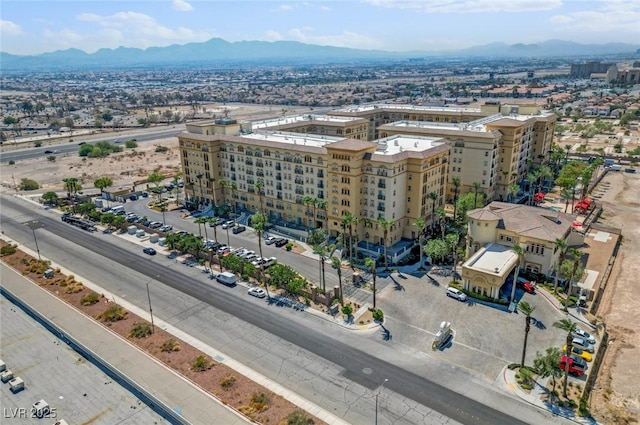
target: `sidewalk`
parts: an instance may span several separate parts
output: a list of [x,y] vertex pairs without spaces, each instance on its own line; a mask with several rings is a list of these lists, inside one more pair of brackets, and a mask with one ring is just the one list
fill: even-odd
[[534,388],[529,393],[521,389],[516,380],[516,372],[505,366],[503,370],[496,379],[496,383],[504,388],[509,392],[526,402],[541,409],[549,411],[555,415],[560,416],[579,424],[597,425],[597,421],[591,418],[578,417],[575,412],[569,409],[548,403],[542,399],[546,394],[546,387],[550,378],[546,378],[536,381]]
[[[544,288],[538,287],[536,292],[544,297],[548,303],[552,305],[556,310],[564,312],[564,305]],[[585,325],[592,329],[595,329],[595,326],[585,317],[580,309],[576,307],[568,307],[568,315]]]
[[[129,363],[130,352],[136,352],[145,357],[150,363],[155,363],[167,372],[163,374],[157,371],[150,375],[150,384],[144,385],[147,379],[136,380],[148,389],[162,388],[167,393],[168,405],[173,406],[182,401],[185,394],[191,394],[188,390],[178,386],[167,385],[166,373],[182,380],[198,392],[209,399],[208,403],[201,401],[210,408],[208,414],[205,408],[201,420],[199,412],[194,412],[193,424],[210,424],[211,417],[219,418],[221,423],[232,425],[251,422],[241,417],[214,398],[187,381],[108,330],[51,295],[47,294],[76,313],[74,320],[69,320],[59,324],[68,329],[70,334],[85,343],[85,335],[94,335],[98,333],[81,328],[73,331],[75,322],[85,327],[92,325],[103,330],[121,343],[123,347],[116,350],[110,350],[115,344],[98,342],[94,350],[101,355],[105,352],[112,352],[121,359],[125,366]],[[154,315],[155,325],[196,348],[213,358],[268,389],[330,425],[349,425],[345,421],[310,401],[301,397],[296,393],[273,381],[216,349],[210,346]],[[52,262],[52,267],[59,267],[62,273],[69,275],[73,274],[86,287],[104,295],[127,310],[141,317],[148,317],[147,311],[104,289],[90,280],[58,264]],[[338,320],[327,314],[309,309],[303,310],[324,319],[338,323]],[[127,375],[136,371],[147,372],[146,366],[138,366],[121,370]],[[36,256],[34,251],[6,237],[6,240],[18,245],[18,248],[31,255]],[[33,284],[31,285],[22,285],[34,291],[47,292]],[[45,315],[58,323],[59,314]],[[187,419],[192,420],[186,413],[187,407],[182,407],[182,413]],[[184,398],[192,404],[200,406],[189,398]],[[162,380],[153,378],[155,376],[165,376]],[[242,286],[249,287],[247,283],[242,282]],[[3,286],[5,281],[5,273],[3,272]],[[193,400],[199,400],[194,394]],[[350,327],[344,323],[343,327]],[[3,265],[2,268],[10,269]]]

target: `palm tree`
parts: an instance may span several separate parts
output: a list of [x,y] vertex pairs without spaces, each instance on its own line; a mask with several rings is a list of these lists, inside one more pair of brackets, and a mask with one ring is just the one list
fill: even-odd
[[[198,224],[199,235],[200,237],[202,236],[202,232],[201,225],[206,223],[208,222],[208,218],[204,216],[200,217],[198,217],[195,221],[196,224]],[[206,231],[206,225],[205,227],[205,233]]]
[[353,268],[353,224],[356,217],[348,211],[343,217],[341,222],[342,226],[345,231],[346,231],[348,227],[349,234],[348,243],[347,242],[348,247],[348,251],[350,263]]
[[327,201],[325,200],[318,200],[317,203],[317,208],[318,208],[324,211],[325,227],[325,231],[327,235],[329,234],[328,223],[327,205]]
[[[82,190],[82,187],[77,178],[66,178],[62,180],[65,184],[64,186],[67,193],[67,199],[72,200],[72,205],[73,213],[76,214],[76,207],[75,196],[78,191]],[[72,199],[71,195],[73,192],[74,198]]]
[[570,199],[573,197],[573,186],[569,186],[568,184],[564,186],[562,186],[561,192],[561,196],[566,199],[565,204],[565,208],[564,212],[566,213],[568,208]]
[[508,186],[507,191],[507,195],[508,202],[516,203],[515,202],[515,194],[516,196],[519,190],[519,186],[515,183]]
[[442,208],[438,208],[436,213],[439,217],[439,219],[441,230],[441,238],[444,242],[445,238],[446,224],[446,211]]
[[233,213],[236,214],[236,207],[235,196],[235,192],[237,189],[237,185],[235,182],[231,182],[229,185],[230,190],[231,188],[231,193],[233,201],[232,208],[233,206]]
[[418,227],[419,242],[420,252],[420,266],[417,270],[425,270],[424,266],[423,255],[423,237],[426,225],[426,221],[422,217],[418,217],[420,218],[417,218],[414,224]]
[[577,325],[569,319],[564,318],[552,324],[555,327],[561,329],[567,332],[566,341],[566,349],[565,353],[566,358],[564,374],[563,391],[563,396],[567,399],[567,385],[570,363],[569,358],[573,348],[572,340],[573,342],[573,335],[578,329]]
[[340,305],[344,305],[343,289],[342,285],[342,281],[341,277],[342,277],[341,267],[342,263],[340,259],[337,257],[333,256],[331,259],[332,265],[336,270],[337,276],[338,274],[340,293]]
[[319,269],[320,281],[322,285],[323,293],[324,295],[326,292],[326,283],[324,266],[325,262],[325,258],[327,253],[327,249],[323,244],[318,244],[313,246],[315,252],[318,256],[320,271]]
[[524,251],[520,245],[516,244],[511,248],[513,249],[517,256],[517,264],[515,269],[514,278],[512,284],[512,289],[511,293],[510,302],[512,303],[515,297],[517,282],[518,277],[522,261],[524,257]]
[[[306,210],[307,216],[311,205],[313,204],[315,209],[315,207],[316,199],[312,197],[307,195],[302,198],[302,203],[306,206]],[[315,218],[315,213],[314,216],[311,220],[307,219],[311,224],[307,225],[309,233],[313,229],[312,224],[313,223]]]
[[542,191],[542,187],[544,183],[544,181],[553,177],[553,173],[549,166],[545,165],[542,165],[538,170],[538,180],[539,178],[538,185],[538,191]]
[[477,201],[479,190],[481,186],[482,185],[478,182],[473,182],[474,194],[474,208],[477,208]]
[[537,171],[533,170],[534,171],[530,171],[527,175],[527,179],[529,182],[529,205],[533,205],[534,186],[534,182],[538,180],[538,175]]
[[428,198],[432,201],[431,206],[431,233],[433,234],[435,230],[436,216],[436,202],[438,198],[438,193],[436,192],[431,192],[428,194]]
[[158,196],[158,200],[160,200],[162,192],[156,189],[159,189],[159,183],[163,181],[166,177],[162,174],[158,173],[151,173],[147,178],[147,182],[150,183],[154,184],[156,190],[155,191]]
[[565,153],[564,158],[564,165],[565,167],[568,161],[568,157],[571,150],[572,149],[572,145],[568,144],[564,146]]
[[453,275],[453,283],[456,284],[456,274],[457,258],[457,254],[459,239],[459,235],[456,231],[447,235],[446,234],[446,238],[448,243],[451,248],[454,262],[452,269]]
[[457,204],[459,193],[461,183],[460,178],[456,177],[452,177],[452,183],[454,187],[454,197],[453,202],[454,206],[453,219],[454,223],[456,223],[457,215],[456,217],[457,209]]
[[569,248],[567,251],[568,255],[573,258],[573,265],[571,273],[568,284],[567,292],[565,302],[564,310],[568,312],[568,306],[570,297],[572,293],[573,287],[573,280],[578,278],[577,273],[578,268],[579,268],[583,252],[576,248]]
[[260,206],[260,212],[264,214],[263,199],[263,191],[264,183],[261,181],[257,181],[254,185],[256,192],[258,193]]
[[378,218],[378,222],[383,229],[384,251],[385,271],[389,270],[388,264],[387,251],[389,228],[393,226],[394,222],[391,220],[387,220],[382,217]]
[[214,211],[216,211],[217,213],[216,206],[217,208],[216,189],[215,185],[217,180],[216,178],[215,178],[210,178],[209,180],[212,186],[212,191],[213,203]]
[[372,290],[373,294],[373,309],[376,309],[376,261],[369,257],[365,259],[365,268],[369,270],[372,274],[373,282],[373,286]]
[[518,305],[518,310],[525,314],[525,322],[526,320],[525,331],[524,342],[523,347],[521,363],[521,367],[524,367],[525,361],[527,344],[528,334],[530,332],[531,318],[531,313],[535,310],[535,306],[532,305],[525,301],[521,301]]
[[228,182],[226,180],[222,179],[221,178],[218,182],[219,184],[222,189],[222,193],[223,197],[222,204],[224,205],[226,202],[226,190],[228,186]]
[[98,188],[101,192],[101,193],[108,187],[112,186],[113,182],[111,178],[105,176],[99,178],[94,181],[94,187]]
[[556,248],[560,250],[559,257],[555,272],[554,283],[554,294],[557,293],[558,282],[558,278],[560,273],[560,266],[563,262],[565,258],[566,248],[567,250],[568,244],[563,239],[557,238],[554,243]]
[[[373,222],[374,221],[370,219],[365,217],[362,220],[364,226],[365,232],[365,233],[369,233],[365,230],[368,228],[372,228]],[[368,251],[369,247],[369,237],[366,237],[367,249]]]
[[[261,212],[251,215],[251,224],[255,232],[258,237],[258,246],[259,250],[260,258],[263,258],[262,245],[262,239],[264,235],[267,223],[266,216]],[[268,287],[268,285],[265,279],[264,271],[264,267],[261,263],[260,268],[260,273],[261,279],[267,293],[267,298],[270,298]]]

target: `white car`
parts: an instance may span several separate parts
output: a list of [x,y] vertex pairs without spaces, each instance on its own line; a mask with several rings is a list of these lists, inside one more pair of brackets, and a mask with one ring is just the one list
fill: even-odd
[[581,337],[574,337],[572,341],[573,346],[588,352],[590,353],[594,353],[594,346],[591,344],[585,339]]
[[279,238],[274,236],[270,236],[266,238],[264,242],[265,242],[266,245],[270,245],[276,242]]
[[246,257],[253,256],[251,255],[255,256],[252,258],[256,258],[255,253],[255,251],[251,250],[245,250],[245,252],[238,254],[238,257],[246,259],[249,259]]
[[258,258],[258,256],[254,253],[252,254],[250,254],[243,257],[241,257],[247,261],[251,261],[250,262]]
[[226,222],[222,225],[222,229],[226,229],[234,227],[237,224],[232,220]]
[[259,298],[265,298],[266,296],[266,292],[264,289],[257,287],[252,287],[248,289],[248,294]]
[[457,289],[452,287],[448,287],[446,291],[446,295],[448,296],[456,299],[463,302],[467,300],[467,295],[461,291]]
[[596,341],[594,336],[587,332],[581,329],[578,329],[577,331],[572,334],[575,336],[580,337],[587,341],[588,343],[593,345]]
[[275,264],[277,260],[277,258],[275,257],[271,257],[264,259],[264,262],[262,263],[262,267],[266,269],[267,268]]
[[250,262],[252,263],[251,264],[255,266],[255,267],[259,267],[265,260],[263,258],[259,258],[259,257]]

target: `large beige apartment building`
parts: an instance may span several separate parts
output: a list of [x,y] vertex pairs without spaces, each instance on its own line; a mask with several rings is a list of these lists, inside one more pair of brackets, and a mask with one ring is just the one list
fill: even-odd
[[497,199],[504,200],[508,198],[509,187],[525,178],[531,167],[546,162],[552,143],[556,117],[552,114],[542,113],[537,109],[523,108],[527,114],[521,114],[519,107],[503,107],[487,105],[486,112],[496,112],[492,115],[464,123],[423,121],[398,121],[380,126],[377,131],[381,137],[397,134],[410,134],[446,138],[452,147],[447,200],[453,200],[455,189],[451,183],[453,177],[460,179],[460,193],[475,191],[474,183],[479,183],[479,189],[489,201]]
[[[331,237],[345,232],[341,221],[349,214],[358,219],[352,230],[372,257],[381,255],[385,245],[391,247],[403,240],[412,241],[418,237],[417,219],[421,217],[431,222],[435,209],[444,205],[450,149],[445,139],[424,136],[394,135],[374,142],[360,139],[269,130],[254,130],[251,124],[241,124],[231,119],[221,119],[213,122],[189,123],[186,131],[178,136],[187,197],[201,201],[205,204],[231,205],[233,209],[250,213],[263,209],[272,223],[300,228],[326,228]],[[393,262],[408,254],[412,244],[404,244],[402,249],[387,251]],[[381,218],[390,223],[386,240],[383,227],[377,222]],[[358,118],[353,125],[363,125]]]

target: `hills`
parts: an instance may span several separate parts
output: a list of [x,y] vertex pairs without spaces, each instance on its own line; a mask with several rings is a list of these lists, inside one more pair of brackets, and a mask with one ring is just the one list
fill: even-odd
[[559,40],[551,40],[534,44],[517,44],[495,43],[454,51],[428,51],[394,52],[378,50],[367,50],[307,44],[293,41],[278,41],[274,42],[256,41],[229,42],[219,38],[214,38],[204,42],[143,49],[122,47],[114,49],[104,48],[90,54],[78,49],[70,49],[28,56],[16,55],[0,52],[0,60],[4,71],[97,69],[104,68],[219,66],[261,64],[265,65],[342,63],[372,61],[406,60],[410,58],[443,59],[451,57],[462,58],[531,58],[585,56],[619,54],[627,53],[632,54],[639,48],[640,44],[611,43],[603,44],[583,44]]

